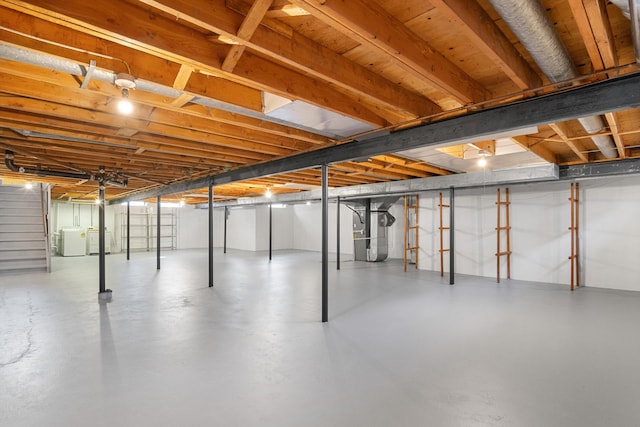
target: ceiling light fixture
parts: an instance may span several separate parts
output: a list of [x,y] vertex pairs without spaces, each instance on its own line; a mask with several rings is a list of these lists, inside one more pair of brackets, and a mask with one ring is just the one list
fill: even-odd
[[98,205],[100,204],[100,199],[98,198],[95,199],[95,204]]
[[118,102],[117,107],[119,112],[126,115],[130,114],[133,110],[133,105],[129,99],[129,90],[135,89],[136,85],[135,80],[133,76],[127,73],[118,73],[115,79],[114,83],[117,87],[121,89],[122,99]]
[[487,166],[487,161],[486,157],[489,155],[488,151],[485,149],[480,149],[478,155],[479,155],[478,166],[482,167],[483,168]]
[[270,188],[267,188],[265,192],[265,197],[270,198],[271,198],[272,194]]
[[31,190],[33,187],[33,183],[31,181],[27,181],[25,184],[25,188],[29,190]]

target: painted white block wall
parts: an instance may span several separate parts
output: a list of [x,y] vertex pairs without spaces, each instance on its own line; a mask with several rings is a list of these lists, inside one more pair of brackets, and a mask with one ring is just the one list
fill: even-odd
[[[640,264],[636,260],[640,247],[640,227],[636,220],[640,215],[640,177],[624,177],[581,181],[580,238],[582,282],[586,286],[640,291]],[[512,254],[511,279],[566,284],[570,284],[570,230],[569,182],[556,182],[511,186],[511,242]],[[455,225],[456,273],[496,277],[496,187],[480,189],[457,190],[455,202]],[[438,192],[421,193],[420,206],[420,269],[439,271],[439,221]],[[444,209],[444,227],[449,225],[448,210]],[[448,254],[445,254],[444,270],[448,273],[449,261]],[[501,277],[505,277],[506,265],[503,257]],[[444,247],[448,248],[448,234],[445,230]],[[448,205],[448,190],[444,195],[444,203]],[[397,232],[394,237],[397,243],[402,236]],[[502,239],[502,251],[506,247]]]
[[[268,206],[251,206],[241,208],[229,209],[229,219],[227,225],[227,247],[231,249],[252,250],[268,250],[269,236],[269,215]],[[208,248],[208,210],[185,206],[178,210],[179,230],[179,249],[196,248]],[[291,249],[293,244],[292,216],[293,211],[289,205],[285,208],[273,208],[273,250]],[[224,241],[224,208],[215,208],[214,213],[214,247],[223,247]]]
[[227,247],[231,249],[235,249],[252,251],[256,250],[256,206],[247,206],[237,209],[230,209],[227,227]]
[[[283,208],[272,208],[272,250],[278,250],[291,249],[293,246],[293,229],[291,225],[293,217],[293,210],[290,205]],[[256,206],[256,250],[261,251],[268,251],[269,247],[269,207],[266,205]]]
[[[568,257],[570,253],[570,204],[568,200],[570,193],[570,183],[549,183],[538,185],[514,186],[510,188],[511,195],[512,257],[511,277],[514,279],[566,284],[570,283],[570,263]],[[495,256],[493,272],[487,276],[495,277]],[[495,241],[495,230],[493,237]]]
[[[321,251],[322,225],[322,212],[320,203],[311,203],[310,205],[302,204],[293,205],[293,249],[299,250],[316,251]],[[353,212],[341,203],[340,212],[340,249],[341,255],[346,255],[349,259],[353,259],[354,248],[353,245],[353,222],[352,218]],[[329,252],[336,253],[337,229],[337,211],[335,203],[329,203],[328,213],[329,217],[328,226],[329,232],[328,236]]]
[[[567,283],[569,279],[569,232],[567,228],[569,219],[568,183],[511,186],[511,279],[559,283]],[[476,189],[458,189],[455,193],[455,260],[457,273],[496,278],[496,263],[497,239],[496,230],[497,202],[496,186]],[[420,269],[435,271],[440,271],[440,236],[438,228],[440,224],[439,192],[429,192],[420,194]],[[450,209],[443,208],[443,227],[449,227]],[[443,245],[445,249],[449,248],[449,233],[446,229],[443,234]],[[449,272],[449,253],[444,253],[444,272]],[[503,257],[501,265],[501,278],[506,276],[506,261]],[[449,191],[443,191],[443,204],[450,204]],[[501,241],[501,251],[507,249],[504,235]],[[505,221],[503,212],[502,226]]]
[[640,263],[638,257],[640,250],[640,225],[638,221],[640,217],[640,177],[622,177],[603,180],[593,180],[580,183],[583,190],[582,198],[581,225],[583,232],[581,239],[581,248],[584,259],[583,278],[587,286],[632,290],[640,290]]
[[[193,207],[185,206],[177,211],[179,229],[178,238],[178,249],[208,248],[208,211],[203,209],[196,209]],[[214,211],[214,222],[215,220],[215,209]]]

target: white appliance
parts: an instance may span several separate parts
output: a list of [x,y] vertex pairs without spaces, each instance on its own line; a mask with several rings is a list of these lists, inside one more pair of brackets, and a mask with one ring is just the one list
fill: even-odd
[[86,234],[84,229],[79,227],[62,227],[60,230],[60,242],[58,246],[60,255],[65,256],[84,256],[86,248]]
[[[99,253],[99,228],[91,228],[86,231],[87,233],[86,250],[88,255],[97,254]],[[111,232],[105,229],[105,253],[111,253]]]

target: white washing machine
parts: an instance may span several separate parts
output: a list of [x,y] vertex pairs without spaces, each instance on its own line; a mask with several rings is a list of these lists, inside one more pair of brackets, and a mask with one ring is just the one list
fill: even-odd
[[60,243],[58,247],[60,255],[65,256],[84,256],[86,251],[86,233],[84,229],[80,227],[62,227],[60,231]]
[[[86,249],[88,255],[99,254],[99,229],[93,228],[87,229],[87,245]],[[111,253],[111,232],[105,229],[105,253]]]

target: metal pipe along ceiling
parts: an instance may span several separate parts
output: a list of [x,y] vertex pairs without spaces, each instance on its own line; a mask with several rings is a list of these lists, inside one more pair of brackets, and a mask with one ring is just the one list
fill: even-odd
[[[576,69],[547,15],[538,0],[488,0],[531,55],[539,67],[552,82],[559,82],[572,79],[578,76]],[[618,154],[614,143],[611,137],[607,135],[597,135],[591,139],[606,158],[616,158]],[[606,128],[600,116],[591,116],[577,119],[588,134],[592,134],[600,132]]]
[[81,180],[94,181],[98,181],[116,187],[125,188],[128,184],[128,178],[124,177],[119,181],[104,174],[103,171],[98,175],[83,173],[31,168],[27,168],[15,165],[14,160],[14,153],[10,150],[5,150],[5,166],[10,170],[14,172],[35,175],[45,177],[49,176],[54,177],[68,178]]

